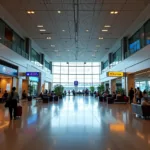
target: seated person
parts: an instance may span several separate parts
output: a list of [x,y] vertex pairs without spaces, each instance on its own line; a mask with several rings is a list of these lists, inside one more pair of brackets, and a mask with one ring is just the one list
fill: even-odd
[[25,89],[22,94],[22,99],[26,99],[27,95],[25,91]]
[[120,94],[118,91],[117,96],[121,96],[121,92]]
[[150,101],[149,103],[148,98],[145,97],[143,98],[142,99],[141,105],[144,106],[150,106]]
[[116,93],[114,91],[112,94],[112,98],[116,99]]
[[41,98],[43,97],[43,93],[41,92],[39,95],[40,99]]

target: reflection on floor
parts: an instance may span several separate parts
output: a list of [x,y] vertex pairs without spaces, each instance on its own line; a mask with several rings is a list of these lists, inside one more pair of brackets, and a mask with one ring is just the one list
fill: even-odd
[[105,103],[99,103],[95,98],[79,96],[79,97],[68,96],[57,103],[41,104],[43,103],[34,101],[32,103],[26,102],[22,102],[23,108],[23,114],[22,119],[10,122],[9,123],[8,111],[0,104],[0,150],[134,150],[150,150],[150,121],[137,118],[131,114],[130,105],[120,104],[108,105]]

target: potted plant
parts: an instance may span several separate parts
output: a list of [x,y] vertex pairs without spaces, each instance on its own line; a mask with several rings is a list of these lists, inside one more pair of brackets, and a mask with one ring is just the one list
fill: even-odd
[[95,88],[96,87],[92,86],[91,85],[90,89],[91,94],[90,92],[91,96],[93,96]]
[[56,95],[54,98],[57,102],[59,100],[57,99],[62,99],[63,92],[64,88],[62,85],[57,85],[54,87],[54,91]]
[[125,90],[122,88],[118,88],[117,90],[117,94],[118,93],[122,95],[124,95]]
[[102,101],[103,101],[103,99],[102,95],[104,91],[105,88],[103,84],[102,84],[97,87],[97,88],[99,96],[99,100]]
[[28,98],[27,96],[28,100],[28,101],[32,101],[33,87],[34,89],[33,85],[29,84],[28,87]]

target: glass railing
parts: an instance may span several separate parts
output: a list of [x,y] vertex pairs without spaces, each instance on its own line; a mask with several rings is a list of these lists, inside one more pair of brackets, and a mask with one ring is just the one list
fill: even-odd
[[0,43],[1,43],[6,46],[20,55],[27,59],[29,59],[29,55],[19,47],[18,48],[17,44],[11,41],[10,41],[3,37],[0,37]]

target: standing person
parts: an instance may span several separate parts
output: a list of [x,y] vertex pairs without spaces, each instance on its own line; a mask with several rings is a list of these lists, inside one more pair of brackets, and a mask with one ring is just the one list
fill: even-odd
[[142,93],[140,90],[140,88],[138,87],[135,94],[136,96],[136,101],[137,103],[141,103]]
[[134,91],[132,87],[131,88],[129,92],[130,102],[130,104],[133,103],[134,93]]
[[9,93],[8,98],[8,103],[9,105],[8,106],[9,108],[10,120],[12,120],[14,116],[14,120],[16,120],[16,117],[17,113],[16,115],[17,111],[17,103],[19,100],[19,95],[16,91],[16,87],[13,87],[11,93]]

